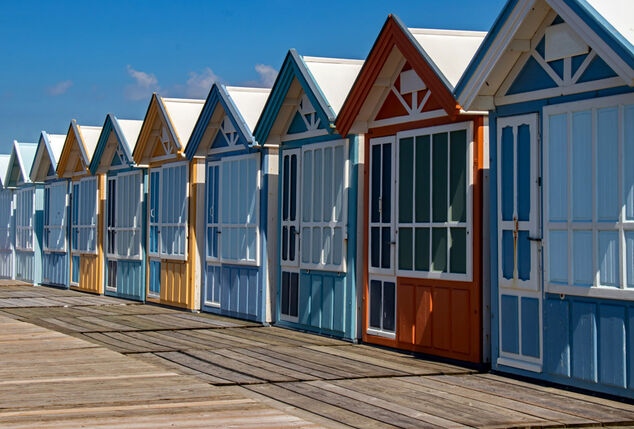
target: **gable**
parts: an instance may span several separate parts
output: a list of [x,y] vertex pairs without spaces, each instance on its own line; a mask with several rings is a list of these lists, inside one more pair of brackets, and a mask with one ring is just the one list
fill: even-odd
[[502,85],[498,94],[498,101],[502,103],[522,100],[518,95],[538,92],[535,96],[542,97],[554,94],[559,95],[563,92],[580,92],[597,88],[597,84],[604,87],[622,85],[622,81],[618,79],[617,75],[593,49],[558,15],[551,11],[547,16],[543,24],[533,36],[531,43],[532,49],[522,56]]
[[308,134],[318,132],[318,130],[326,130],[322,121],[318,116],[316,111],[306,94],[302,94],[301,98],[297,104],[296,108],[286,132],[286,138],[292,138],[299,134]]

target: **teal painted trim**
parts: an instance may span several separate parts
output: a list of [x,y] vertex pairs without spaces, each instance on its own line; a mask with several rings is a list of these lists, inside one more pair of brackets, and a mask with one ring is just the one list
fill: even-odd
[[185,149],[185,155],[189,161],[195,156],[205,131],[219,103],[228,115],[231,122],[240,135],[240,143],[246,146],[253,145],[258,145],[242,115],[229,95],[224,85],[214,83],[208,95],[200,115]]
[[[308,98],[315,109],[318,116],[323,124],[334,124],[336,116],[303,60],[296,50],[291,49],[287,54],[266,103],[262,113],[256,125],[253,133],[257,141],[261,144],[265,144],[281,108],[289,88],[294,78],[298,80]],[[332,129],[329,125],[328,132],[332,132]]]
[[134,165],[134,161],[132,155],[130,143],[126,139],[118,123],[117,119],[114,115],[109,113],[106,117],[104,124],[102,128],[96,148],[92,159],[89,168],[91,174],[95,175],[101,162],[102,157],[105,151],[109,137],[111,132],[114,132],[119,145],[123,150],[126,156],[128,165]]
[[346,285],[351,293],[349,295],[351,301],[349,315],[350,319],[350,337],[356,339],[358,329],[360,313],[357,300],[358,296],[357,271],[357,249],[359,245],[358,241],[357,230],[359,187],[358,183],[359,159],[359,137],[356,135],[349,135],[349,157],[351,164],[351,168],[349,180],[350,186],[348,193],[348,244],[347,248],[348,254],[347,278]]
[[[345,139],[338,134],[334,133],[332,134],[324,135],[305,139],[297,140],[290,140],[282,143],[282,147],[285,149],[299,148],[305,145],[316,143],[326,142],[343,139]],[[349,136],[345,138],[349,138]]]
[[[70,241],[71,227],[71,203],[70,205],[71,180],[57,178],[55,179],[51,179],[44,182],[44,186],[55,183],[66,182],[66,194],[68,203],[66,207],[66,229],[65,233],[66,237],[66,251],[64,252],[65,260],[64,262],[65,280],[64,284],[47,284],[47,286],[62,287],[60,288],[68,289],[70,284],[70,249],[71,245]],[[46,253],[55,253],[59,254],[63,252],[47,252],[42,250],[42,256]],[[43,246],[44,232],[42,227],[42,249]],[[46,204],[43,198],[43,206]],[[44,264],[43,257],[42,259],[42,265]],[[42,223],[44,223],[44,219],[42,219]]]

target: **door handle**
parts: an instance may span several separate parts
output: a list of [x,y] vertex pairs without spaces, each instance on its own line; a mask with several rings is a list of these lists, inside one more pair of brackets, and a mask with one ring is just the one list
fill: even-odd
[[542,238],[540,237],[530,237],[529,235],[528,240],[530,241],[541,242],[542,240]]

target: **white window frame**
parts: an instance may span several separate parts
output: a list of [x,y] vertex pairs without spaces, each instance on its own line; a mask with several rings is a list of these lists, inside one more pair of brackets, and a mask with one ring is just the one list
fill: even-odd
[[[474,144],[474,130],[472,121],[468,121],[459,123],[429,127],[420,129],[403,131],[396,134],[397,146],[402,138],[414,137],[465,130],[467,143],[466,188],[466,202],[467,218],[466,222],[447,221],[442,223],[434,222],[431,216],[433,209],[433,204],[430,200],[430,222],[422,223],[414,222],[408,223],[399,223],[399,215],[400,195],[394,195],[395,206],[394,224],[397,244],[396,243],[394,266],[398,277],[433,279],[468,282],[472,282],[473,262],[473,187],[474,183],[473,170]],[[418,227],[432,228],[444,228],[448,230],[452,227],[461,228],[466,228],[466,273],[462,274],[446,272],[403,270],[399,269],[399,239],[398,232],[401,227],[414,229]],[[398,193],[399,185],[398,180],[400,172],[400,150],[395,150],[396,165],[394,174],[395,186],[395,192]],[[449,271],[450,258],[449,231],[447,241],[447,263]],[[449,198],[450,169],[447,167],[447,193]],[[449,166],[451,159],[451,145],[449,141],[447,161]],[[433,160],[433,146],[430,158],[430,176],[433,171],[431,167]],[[411,240],[413,248],[412,254],[415,254],[415,241]],[[430,258],[432,241],[430,233]]]
[[[68,246],[68,238],[66,232],[66,228],[68,220],[68,204],[69,200],[68,195],[68,182],[54,182],[46,185],[45,188],[45,193],[48,192],[49,196],[49,202],[48,207],[45,207],[44,225],[43,232],[44,230],[43,248],[45,252],[66,253]],[[45,218],[50,216],[50,206],[51,190],[54,188],[64,188],[65,201],[64,204],[64,212],[62,224],[60,225],[51,226],[48,219]],[[61,249],[50,248],[49,243],[49,232],[56,229],[61,229],[63,232],[64,243]]]
[[[294,154],[297,158],[296,171],[296,183],[295,196],[296,206],[295,221],[283,220],[283,214],[280,214],[281,221],[279,234],[280,244],[279,249],[280,265],[288,270],[297,270],[301,259],[300,250],[301,227],[300,223],[301,211],[301,195],[300,190],[302,182],[302,162],[302,153],[301,148],[283,150],[280,161],[280,173],[282,177],[281,206],[281,212],[283,209],[283,198],[285,198],[283,188],[284,182],[291,179],[284,176],[283,165],[283,156],[292,157]],[[295,227],[296,234],[295,243],[295,259],[292,261],[284,260],[282,256],[283,236],[283,227],[287,227],[290,235],[291,228]],[[289,181],[289,214],[290,212],[290,194],[291,190]],[[289,162],[289,172],[290,170],[290,160]]]
[[6,223],[4,222],[0,223],[0,235],[2,241],[6,240],[8,247],[4,247],[0,248],[0,250],[9,251],[12,249],[11,234],[12,227],[11,227],[14,210],[14,196],[12,191],[8,190],[0,190],[0,201],[4,202],[4,204],[7,204],[7,207],[2,207],[2,216],[7,216]]
[[[260,256],[260,193],[262,184],[261,181],[261,176],[260,153],[249,154],[234,156],[224,158],[220,161],[219,180],[219,226],[220,236],[218,242],[219,261],[224,264],[252,266],[259,266]],[[245,159],[255,159],[257,168],[256,173],[256,193],[255,222],[248,224],[234,224],[226,223],[222,215],[222,191],[223,193],[222,182],[223,170],[228,162],[240,161]],[[223,255],[222,245],[224,232],[229,228],[245,227],[255,229],[256,237],[256,255],[255,260],[241,260],[228,258]]]
[[[100,203],[99,198],[99,177],[95,176],[89,176],[81,179],[77,182],[79,191],[79,195],[75,196],[72,204],[78,204],[78,223],[72,228],[77,230],[78,237],[77,240],[78,249],[73,249],[74,254],[96,255],[98,252],[99,241],[98,232],[98,226],[100,213],[99,208]],[[83,198],[82,184],[91,181],[95,181],[95,210],[94,214],[95,224],[82,224],[82,196]],[[86,243],[86,248],[82,248],[81,235],[82,230],[90,230],[94,229],[95,244],[94,249],[87,249],[88,241]]]
[[[349,152],[349,139],[338,139],[332,141],[313,143],[302,146],[301,151],[301,168],[298,170],[300,175],[299,180],[300,193],[301,201],[298,201],[299,209],[298,217],[300,236],[299,251],[298,255],[299,259],[299,268],[307,270],[313,270],[313,269],[343,273],[347,272],[348,210],[349,180],[350,165]],[[304,197],[303,188],[304,172],[305,166],[303,160],[305,152],[319,149],[323,151],[329,147],[333,148],[337,146],[343,146],[344,164],[342,205],[341,220],[337,222],[333,220],[326,222],[322,221],[316,222],[313,221],[307,222],[303,220]],[[303,262],[302,245],[305,239],[303,232],[304,228],[311,229],[315,227],[324,228],[330,228],[334,231],[334,227],[340,227],[342,231],[342,259],[341,264],[337,265],[323,263],[323,245],[319,246],[322,251],[321,262],[317,264],[310,262]],[[311,237],[311,256],[308,260],[312,261],[312,251],[313,245]],[[322,181],[325,176],[322,173]],[[315,190],[313,186],[310,190]],[[333,215],[330,219],[335,219]]]
[[[221,227],[220,217],[221,213],[220,209],[221,201],[220,195],[221,191],[221,184],[222,180],[221,165],[221,161],[209,161],[207,164],[207,173],[210,167],[214,167],[218,168],[218,179],[216,189],[218,193],[218,207],[216,207],[217,215],[217,222],[213,223],[209,223],[209,218],[210,202],[208,201],[209,189],[206,189],[206,200],[205,223],[206,227],[205,232],[205,252],[206,262],[219,265],[220,261],[221,247],[220,249]],[[217,228],[217,256],[211,256],[208,247],[208,236],[210,228]],[[206,186],[209,186],[209,179],[207,176]]]
[[[398,289],[397,278],[393,276],[370,275],[368,279],[367,302],[367,325],[366,334],[376,336],[392,339],[396,339],[396,331],[398,328]],[[382,323],[382,312],[384,302],[383,295],[385,282],[390,282],[394,284],[394,331],[389,331],[382,328],[378,329],[370,326],[371,298],[371,293],[370,289],[372,280],[380,281],[382,286],[381,309],[381,325]]]
[[[159,177],[159,208],[158,224],[151,225],[158,225],[158,253],[153,252],[149,254],[155,259],[168,260],[175,260],[186,261],[188,257],[189,233],[189,217],[190,195],[189,162],[184,161],[165,164],[159,167],[152,168],[149,172],[160,170]],[[187,206],[185,223],[168,223],[163,220],[164,215],[163,211],[164,185],[164,170],[171,168],[176,168],[181,166],[185,166],[186,194],[185,195]],[[185,226],[185,243],[183,255],[176,255],[164,253],[162,243],[162,237],[164,234],[164,228],[171,227],[182,227]],[[148,211],[148,220],[149,218],[149,209]]]
[[[34,244],[35,240],[34,229],[35,203],[35,188],[31,186],[16,190],[16,233],[15,248],[19,251],[23,251],[34,252],[35,248]],[[21,210],[24,209],[19,207],[20,203],[20,196],[31,192],[31,213],[29,217],[29,225],[22,225],[20,224],[22,216]],[[26,234],[31,236],[30,247],[25,247],[21,245],[23,241],[28,244],[26,240],[22,240],[21,234]]]
[[[107,205],[108,209],[105,214],[105,220],[104,224],[106,229],[106,252],[108,259],[115,260],[121,260],[140,261],[142,258],[141,244],[142,240],[141,236],[142,232],[141,209],[143,201],[143,180],[142,173],[138,170],[131,170],[133,171],[122,172],[114,176],[107,177],[108,188],[113,181],[115,185],[115,203],[114,226],[108,226],[107,217],[111,202],[107,194]],[[131,227],[123,227],[118,225],[118,213],[120,209],[117,200],[122,193],[121,184],[121,178],[131,176],[139,176],[139,200],[137,201],[136,214],[134,218],[135,225]],[[138,254],[133,256],[121,255],[118,252],[118,238],[119,233],[125,231],[136,231],[138,239]],[[108,232],[114,231],[113,253],[109,252]]]
[[[396,206],[398,202],[396,194],[397,190],[396,185],[396,168],[397,136],[393,135],[384,137],[374,138],[370,140],[370,152],[368,155],[368,160],[371,156],[373,145],[382,146],[387,143],[392,143],[391,166],[392,177],[391,184],[391,204],[390,223],[378,222],[372,222],[371,217],[371,201],[373,189],[372,182],[372,167],[371,162],[368,167],[369,181],[368,189],[369,189],[368,224],[368,242],[370,245],[368,249],[368,272],[372,274],[381,275],[394,275],[396,270],[396,211]],[[391,249],[390,262],[391,268],[387,269],[378,267],[373,267],[371,261],[372,256],[371,252],[372,240],[371,232],[373,227],[377,227],[381,228],[390,225],[392,231],[390,249]],[[383,158],[382,158],[381,174],[383,174]]]
[[[579,296],[629,300],[634,300],[634,288],[627,288],[627,258],[625,232],[634,232],[634,221],[625,220],[624,183],[624,170],[631,167],[624,158],[624,107],[634,105],[634,93],[590,99],[544,107],[543,123],[544,127],[544,154],[548,154],[549,144],[549,119],[553,115],[567,114],[568,143],[567,206],[568,213],[566,222],[550,222],[548,218],[549,208],[549,159],[544,155],[544,207],[543,211],[544,223],[543,243],[544,251],[544,281],[546,291],[550,293]],[[597,110],[611,107],[618,108],[619,129],[617,133],[618,137],[618,186],[618,204],[620,208],[619,219],[615,223],[597,221],[597,196],[599,191],[596,184],[597,166]],[[573,222],[571,212],[571,138],[571,113],[588,110],[592,111],[592,222]],[[589,287],[573,286],[571,245],[573,230],[582,230],[593,231],[593,285]],[[599,260],[598,249],[599,231],[614,231],[618,232],[619,280],[619,287],[600,285]],[[568,231],[568,285],[550,283],[550,259],[549,233],[550,229]]]

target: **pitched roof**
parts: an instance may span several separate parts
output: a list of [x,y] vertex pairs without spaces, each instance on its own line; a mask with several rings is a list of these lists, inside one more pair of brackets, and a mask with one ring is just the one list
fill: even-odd
[[362,60],[314,57],[305,57],[298,54],[296,50],[291,49],[287,54],[272,89],[262,113],[253,131],[254,136],[259,143],[265,143],[284,104],[284,101],[291,86],[295,80],[299,82],[303,91],[317,112],[318,116],[329,132],[333,132],[336,116],[343,103],[363,64]]
[[[634,86],[634,27],[631,19],[634,14],[634,2],[630,0],[540,0],[539,4],[532,0],[508,0],[479,49],[455,88],[455,94],[462,106],[468,109],[475,105],[476,99],[479,95],[487,95],[499,87],[499,79],[495,72],[505,75],[520,54],[517,50],[509,49],[511,43],[520,33],[522,38],[526,38],[527,33],[532,34],[529,27],[535,30],[539,22],[536,17],[545,6],[554,10],[624,81],[625,85]],[[479,94],[486,88],[487,94]],[[479,104],[492,104],[483,101]]]
[[197,99],[161,98],[160,98],[165,108],[177,137],[177,142],[184,146],[189,139],[204,104],[205,100]]
[[96,126],[79,126],[74,118],[70,123],[69,128],[58,164],[56,172],[59,177],[65,177],[64,172],[70,159],[74,149],[73,145],[77,142],[78,151],[82,161],[82,166],[88,167],[95,152],[102,127]]
[[[226,113],[228,118],[247,144],[256,144],[252,132],[269,95],[270,89],[266,88],[234,87],[214,83],[206,100],[186,147],[185,152],[188,159],[192,159],[200,149],[205,151],[209,149],[200,147],[206,132],[211,135],[218,129],[219,125],[215,125],[215,130],[207,131],[212,120],[217,121],[223,120],[221,116]],[[213,142],[206,140],[205,146],[210,146]],[[222,111],[217,111],[218,104],[222,107]]]
[[0,155],[0,188],[4,187],[5,180],[7,173],[11,156],[7,154],[4,154]]
[[108,114],[102,127],[96,147],[89,166],[91,174],[96,174],[102,162],[103,157],[107,153],[106,162],[110,163],[117,148],[107,149],[109,139],[112,132],[114,132],[118,143],[123,147],[123,151],[129,164],[135,163],[132,157],[133,151],[137,141],[143,121],[139,120],[125,120],[116,118],[113,114]]
[[[43,180],[46,176],[48,172],[48,167],[43,167],[41,169],[42,162],[50,163],[51,168],[55,171],[61,155],[66,137],[66,135],[56,134],[50,134],[45,131],[41,131],[37,149],[34,161],[29,174],[32,182]],[[43,168],[45,168],[45,171],[39,171]]]
[[4,184],[7,187],[15,187],[22,183],[30,183],[30,178],[29,174],[34,160],[38,145],[34,143],[25,143],[14,140],[13,148],[10,157],[9,165]]

